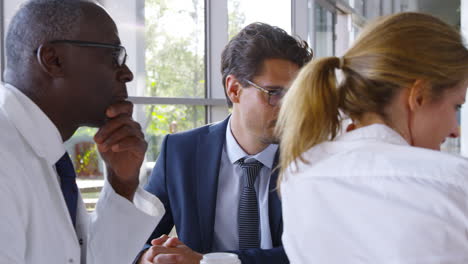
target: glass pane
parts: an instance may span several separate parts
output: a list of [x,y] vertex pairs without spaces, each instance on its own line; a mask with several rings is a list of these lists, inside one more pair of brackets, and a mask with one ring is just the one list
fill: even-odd
[[77,174],[78,179],[103,179],[103,167],[100,161],[100,158],[95,144],[93,138],[96,132],[97,132],[97,128],[82,127],[76,131],[74,135],[64,144],[74,164],[75,170]]
[[148,145],[148,149],[146,155],[146,160],[145,169],[140,178],[143,185],[151,172],[159,155],[162,141],[165,135],[173,133],[180,132],[202,126],[206,123],[206,106],[172,105],[139,105],[135,108],[141,113],[144,113],[146,122],[140,122],[143,128]]
[[205,92],[205,11],[204,0],[150,0],[128,1],[100,0],[116,22],[123,45],[126,47],[128,55],[127,62],[128,67],[133,71],[135,77],[133,81],[127,84],[129,96],[181,97],[205,98]]
[[361,30],[361,28],[355,24],[353,23],[350,34],[350,47],[357,38]]
[[460,149],[460,138],[447,138],[445,142],[441,145],[441,151],[459,155],[461,154]]
[[[147,120],[139,122],[145,134],[145,138],[148,143],[148,149],[146,153],[146,160],[143,164],[140,177],[141,184],[145,183],[147,178],[151,172],[160,151],[160,147],[163,137],[168,134],[187,130],[201,126],[206,123],[206,106],[170,105],[136,105],[134,116],[135,120]],[[93,138],[98,129],[94,128],[82,127],[65,143],[66,148],[72,159],[78,177],[77,182],[80,189],[86,205],[88,209],[93,210],[99,194],[104,182],[104,175],[105,165],[98,153],[96,145]]]
[[[441,149],[442,151],[454,154],[456,154],[460,155],[461,153],[461,142],[460,137],[456,138],[447,138],[443,144],[441,145]],[[457,114],[457,118],[459,126],[459,130],[460,132],[461,116],[461,111],[458,111]]]
[[334,27],[333,20],[333,13],[324,8],[316,3],[315,8],[315,17],[314,15],[315,21],[315,48],[314,52],[316,57],[320,57],[333,56],[334,54],[334,39],[333,41],[334,36],[333,25]]
[[144,55],[146,66],[146,88],[143,96],[174,97],[205,97],[205,67],[204,63],[205,49],[205,33],[204,29],[205,9],[203,0],[145,0],[145,27],[146,51]]
[[349,5],[354,8],[354,9],[359,15],[364,16],[364,9],[365,5],[364,0],[348,0]]
[[239,32],[242,28],[251,23],[256,22],[263,22],[271,25],[280,27],[289,33],[291,33],[291,0],[258,0],[254,1],[248,0],[228,0],[228,11],[229,19],[228,23],[229,31],[229,39]]
[[77,176],[77,183],[83,197],[86,206],[90,211],[94,210],[97,199],[104,183],[104,171],[105,165],[100,157],[93,139],[93,138],[98,129],[94,128],[82,127],[76,131],[72,138],[69,139],[65,144],[66,149],[70,156],[73,162]]
[[204,125],[206,121],[206,110],[204,106],[172,105],[138,105],[135,107],[146,114],[146,122],[140,122],[143,128],[147,140],[150,144],[147,153],[147,157],[148,161],[156,161],[159,154],[159,146],[163,137],[168,134],[184,131]]

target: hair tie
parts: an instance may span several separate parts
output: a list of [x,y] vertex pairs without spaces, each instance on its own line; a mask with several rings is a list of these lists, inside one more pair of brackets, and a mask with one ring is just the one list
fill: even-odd
[[339,65],[338,68],[341,69],[344,67],[344,57],[342,56],[343,57],[338,57],[339,61]]

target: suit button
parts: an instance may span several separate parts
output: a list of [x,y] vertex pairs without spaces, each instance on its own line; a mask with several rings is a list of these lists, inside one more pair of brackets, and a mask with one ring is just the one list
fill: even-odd
[[74,261],[71,257],[69,260],[68,258],[68,263],[74,263]]

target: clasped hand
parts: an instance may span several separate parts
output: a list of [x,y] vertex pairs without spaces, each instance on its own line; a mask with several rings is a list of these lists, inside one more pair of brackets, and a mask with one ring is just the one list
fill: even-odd
[[184,244],[176,237],[169,237],[166,235],[164,235],[159,238],[151,241],[152,246],[142,255],[138,263],[139,264],[199,264],[201,259],[202,259],[203,255],[194,251]]

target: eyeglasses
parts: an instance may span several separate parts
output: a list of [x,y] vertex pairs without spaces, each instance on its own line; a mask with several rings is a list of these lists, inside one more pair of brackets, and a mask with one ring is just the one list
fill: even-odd
[[284,96],[287,90],[283,89],[269,90],[262,87],[248,80],[245,80],[246,82],[255,88],[268,95],[268,104],[272,106],[277,106],[280,102],[281,100]]
[[127,55],[125,47],[118,45],[110,44],[106,43],[92,42],[76,40],[54,40],[52,41],[48,42],[53,44],[56,43],[62,43],[85,47],[92,47],[105,48],[112,49],[114,50],[113,55],[114,60],[116,64],[120,67],[121,67],[125,64],[127,57]]

